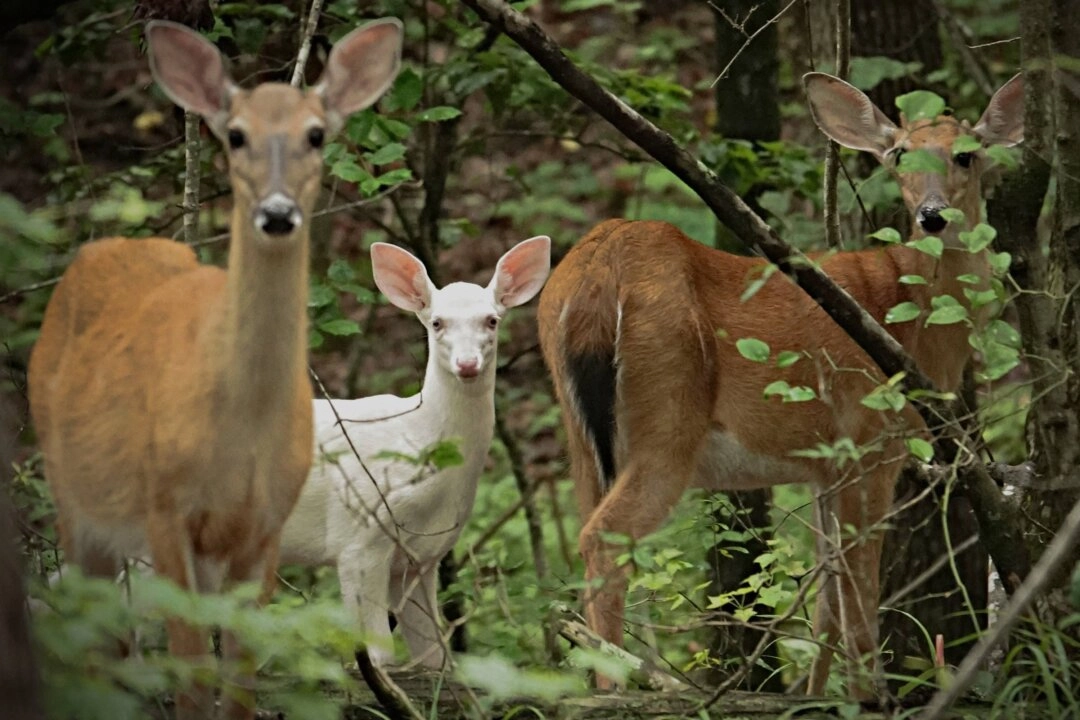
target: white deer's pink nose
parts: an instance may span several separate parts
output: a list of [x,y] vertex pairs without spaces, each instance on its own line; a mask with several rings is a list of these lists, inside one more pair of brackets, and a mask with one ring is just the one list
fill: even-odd
[[479,360],[475,358],[468,358],[455,361],[458,376],[462,378],[476,378],[479,374]]

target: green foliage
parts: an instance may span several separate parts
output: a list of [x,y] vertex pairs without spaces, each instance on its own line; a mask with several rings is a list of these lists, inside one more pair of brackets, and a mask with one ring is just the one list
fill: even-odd
[[[263,706],[288,713],[290,717],[338,718],[349,693],[358,691],[358,685],[342,664],[356,646],[355,623],[337,601],[306,602],[285,598],[263,609],[251,605],[257,589],[248,586],[223,596],[194,596],[157,577],[134,577],[130,598],[125,597],[121,586],[111,581],[85,578],[75,568],[68,568],[54,587],[35,587],[34,631],[39,643],[48,711],[51,717],[110,718],[144,718],[148,708],[159,704],[161,696],[186,686],[197,675],[218,684],[218,670],[207,671],[156,649],[122,660],[114,654],[117,643],[171,616],[199,625],[231,631],[253,653],[260,670],[260,701]],[[325,693],[325,686],[336,687],[337,693]]]

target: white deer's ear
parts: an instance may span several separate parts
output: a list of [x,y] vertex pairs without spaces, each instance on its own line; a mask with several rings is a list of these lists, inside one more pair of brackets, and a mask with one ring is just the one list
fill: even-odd
[[223,132],[230,97],[238,90],[226,73],[222,56],[215,46],[197,33],[180,24],[166,21],[150,21],[145,27],[151,70],[157,83],[171,100],[185,109],[203,116],[212,130],[220,136]]
[[339,41],[332,49],[322,77],[314,89],[323,100],[331,131],[337,132],[348,116],[373,104],[390,87],[400,68],[403,30],[401,22],[395,18],[385,18],[368,24],[351,32]]
[[871,152],[880,159],[893,144],[898,127],[882,113],[864,93],[844,81],[824,73],[810,72],[803,77],[807,98],[813,119],[823,133],[841,145],[852,149]]
[[1018,73],[1001,87],[994,95],[983,114],[972,130],[985,142],[1010,146],[1023,142],[1024,132],[1024,86],[1022,74]]
[[550,270],[550,238],[546,236],[538,236],[519,243],[504,254],[497,264],[495,273],[488,287],[494,293],[496,301],[501,307],[506,308],[517,306],[529,301],[542,287]]
[[429,306],[434,288],[421,261],[407,251],[390,244],[378,242],[371,245],[372,264],[375,283],[393,304],[402,309],[418,313]]

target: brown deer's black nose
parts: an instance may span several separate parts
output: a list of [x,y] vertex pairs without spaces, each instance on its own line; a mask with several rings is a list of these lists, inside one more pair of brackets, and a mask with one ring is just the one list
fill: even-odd
[[937,206],[921,206],[917,213],[917,219],[919,224],[924,231],[931,234],[935,234],[941,232],[949,222],[940,215],[940,211],[945,208]]

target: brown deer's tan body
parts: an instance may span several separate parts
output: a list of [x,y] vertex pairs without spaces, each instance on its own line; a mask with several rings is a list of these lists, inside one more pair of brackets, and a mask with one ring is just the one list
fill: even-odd
[[[313,445],[311,390],[307,375],[308,230],[321,176],[323,139],[339,129],[345,116],[374,102],[394,78],[399,63],[400,23],[376,22],[342,40],[332,53],[323,82],[309,92],[270,83],[246,92],[231,84],[216,49],[199,36],[172,23],[150,23],[147,32],[156,79],[175,101],[204,115],[213,131],[228,142],[234,202],[228,270],[198,264],[191,248],[168,240],[114,238],[84,245],[58,285],[48,307],[28,371],[31,408],[45,460],[45,474],[57,502],[61,540],[67,558],[94,576],[114,577],[122,557],[150,554],[157,573],[190,590],[213,593],[232,582],[257,581],[268,597],[274,586],[280,532],[308,475]],[[228,688],[222,700],[229,718],[254,715],[250,660],[227,635],[224,650],[239,688]],[[207,633],[172,620],[169,629],[171,653],[196,657],[207,655]],[[204,686],[178,698],[178,718],[212,717],[213,697]]]
[[[837,577],[826,579],[820,593],[815,633],[828,635],[830,646],[842,639],[851,658],[859,659],[876,652],[880,523],[891,505],[894,482],[907,452],[903,440],[926,427],[909,404],[899,414],[870,410],[859,402],[885,379],[878,368],[814,301],[778,272],[744,303],[740,297],[765,268],[764,260],[735,256],[697,244],[668,223],[610,220],[593,229],[556,267],[541,295],[538,317],[541,344],[563,412],[573,475],[583,523],[580,542],[589,582],[584,608],[590,626],[609,641],[621,643],[626,581],[602,535],[612,533],[638,538],[656,529],[687,488],[744,489],[794,482],[813,483],[821,496],[821,532],[835,539],[850,525],[860,531],[857,538],[844,537]],[[880,322],[891,307],[910,300],[925,311],[918,320],[886,326],[941,390],[955,390],[971,353],[965,324],[923,326],[931,298],[948,293],[969,307],[958,276],[974,274],[985,287],[991,271],[984,253],[970,254],[938,212],[945,207],[961,208],[972,227],[980,216],[980,176],[985,159],[980,152],[954,159],[952,144],[961,134],[973,134],[987,142],[1016,142],[1021,138],[1022,87],[1018,78],[1001,89],[974,130],[948,116],[897,129],[856,89],[826,75],[808,75],[808,94],[818,125],[841,144],[873,152],[890,167],[897,150],[923,149],[946,160],[947,174],[898,174],[918,235],[938,234],[947,248],[940,260],[904,245],[817,257],[823,268]],[[859,461],[844,463],[799,457],[792,453],[843,438],[870,449]],[[815,390],[817,400],[789,403],[762,394],[777,379]],[[742,357],[735,344],[740,338],[756,338],[770,345],[771,361],[762,364]],[[825,646],[811,676],[810,692],[822,692],[832,654]],[[799,351],[802,359],[785,369],[776,366],[779,351]],[[921,275],[927,285],[898,284],[902,275]],[[865,696],[870,687],[861,676],[849,690]]]

